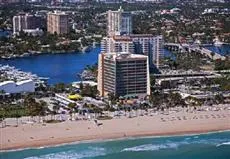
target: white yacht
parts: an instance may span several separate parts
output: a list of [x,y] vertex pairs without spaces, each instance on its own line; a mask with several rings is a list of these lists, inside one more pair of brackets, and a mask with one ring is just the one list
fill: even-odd
[[215,46],[222,46],[224,43],[220,41],[218,37],[216,37],[213,41]]

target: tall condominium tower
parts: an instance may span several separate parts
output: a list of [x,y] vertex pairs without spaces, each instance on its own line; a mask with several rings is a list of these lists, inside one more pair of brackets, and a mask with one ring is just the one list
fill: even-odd
[[100,93],[101,96],[106,96],[110,93],[111,93],[117,96],[129,96],[129,95],[141,97],[145,97],[145,96],[150,94],[150,82],[149,75],[148,56],[128,53],[101,53],[100,55],[99,53],[98,70],[98,89]]
[[68,16],[69,15],[64,12],[57,11],[53,12],[49,12],[47,18],[47,31],[52,34],[54,34],[56,32],[58,34],[67,34],[69,30]]
[[21,30],[22,31],[26,29],[34,29],[41,28],[42,24],[42,18],[39,16],[29,14],[25,13],[19,13],[19,14],[13,17],[13,32],[14,34],[18,34]]
[[162,62],[161,62],[164,57],[164,40],[162,35],[158,36],[155,36],[153,40],[153,55],[152,60],[153,58],[153,64],[155,64],[158,69],[161,65],[162,67]]
[[154,36],[150,34],[132,34],[134,35],[130,35],[133,40],[134,44],[134,53],[140,53],[148,56],[149,58],[149,62],[151,68],[153,65],[158,68],[161,66],[161,60],[164,56],[164,45],[163,36]]
[[109,10],[107,13],[107,34],[108,36],[121,35],[127,34],[127,35],[132,33],[132,17],[130,12],[124,12],[122,8],[118,9],[120,10],[114,11]]
[[126,52],[134,53],[134,46],[132,38],[129,36],[115,36],[111,37],[104,37],[101,42],[101,52],[104,53],[109,53],[120,52],[124,52],[128,53]]
[[148,56],[149,60],[149,64],[150,68],[154,65],[158,68],[160,67],[161,63],[160,64],[161,59],[164,55],[163,45],[164,41],[162,36],[154,36],[150,34],[131,34],[129,35],[117,36],[109,37],[105,37],[101,42],[101,51],[105,53],[122,52],[129,52],[135,54],[142,54]]

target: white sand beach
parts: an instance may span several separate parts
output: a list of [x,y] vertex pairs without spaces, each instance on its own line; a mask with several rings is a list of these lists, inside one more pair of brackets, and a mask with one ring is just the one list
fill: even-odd
[[230,110],[220,110],[218,111],[199,111],[191,113],[185,112],[177,112],[167,115],[160,114],[151,116],[140,116],[133,118],[122,117],[117,119],[99,121],[103,125],[97,126],[94,121],[66,121],[61,123],[51,124],[41,125],[43,124],[24,124],[17,127],[10,127],[0,128],[0,146],[1,150],[7,150],[23,148],[47,146],[80,141],[90,140],[113,139],[126,137],[147,136],[176,135],[183,134],[200,133],[226,130],[230,130]]

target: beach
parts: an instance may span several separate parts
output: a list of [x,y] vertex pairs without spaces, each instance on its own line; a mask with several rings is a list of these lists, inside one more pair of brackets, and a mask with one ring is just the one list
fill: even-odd
[[183,111],[172,113],[168,115],[161,114],[140,116],[133,118],[124,117],[108,120],[104,120],[98,121],[103,124],[99,126],[92,120],[68,121],[52,124],[43,124],[39,123],[18,125],[18,127],[8,126],[4,128],[0,128],[1,135],[0,142],[1,150],[7,150],[20,149],[32,147],[40,147],[57,145],[67,143],[90,140],[116,139],[121,138],[143,136],[157,136],[189,134],[203,133],[217,131],[230,130],[230,110],[221,110],[217,111],[207,111],[185,112]]

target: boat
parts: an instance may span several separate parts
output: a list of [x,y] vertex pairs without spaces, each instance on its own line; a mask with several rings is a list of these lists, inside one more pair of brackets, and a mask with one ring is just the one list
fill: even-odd
[[28,52],[24,53],[20,56],[23,57],[29,57],[30,55],[30,53],[26,53]]
[[196,39],[193,44],[197,46],[198,44],[198,46],[201,45],[201,41],[197,39]]
[[220,41],[218,37],[217,37],[212,41],[214,41],[214,45],[217,46],[222,46],[224,43]]
[[85,46],[87,47],[83,47],[82,52],[84,53],[89,52],[93,49],[92,46]]

